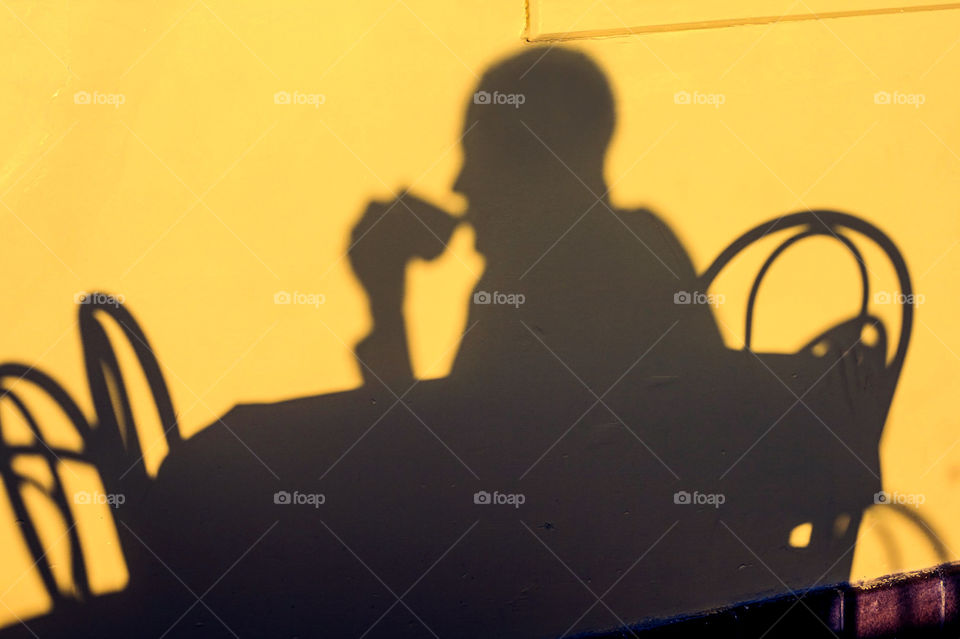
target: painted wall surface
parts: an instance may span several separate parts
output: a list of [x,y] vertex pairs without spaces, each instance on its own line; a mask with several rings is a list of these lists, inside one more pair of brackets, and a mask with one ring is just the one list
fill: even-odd
[[[0,15],[2,154],[0,158],[0,294],[5,302],[0,359],[32,364],[56,376],[89,415],[91,409],[77,336],[75,295],[94,289],[121,295],[147,331],[171,388],[184,437],[191,437],[239,402],[269,401],[357,387],[363,379],[350,348],[371,329],[367,301],[345,258],[350,232],[370,198],[389,199],[405,186],[441,206],[463,210],[464,202],[450,190],[463,158],[459,144],[465,109],[485,68],[527,46],[527,9],[521,1],[376,0],[360,3],[183,1],[170,3],[6,3]],[[670,224],[701,271],[740,233],[761,222],[794,210],[832,208],[864,216],[896,240],[912,272],[917,302],[913,339],[880,447],[885,490],[916,504],[917,520],[883,508],[869,509],[860,528],[850,579],[859,580],[960,558],[960,424],[955,405],[960,389],[960,298],[955,284],[960,273],[960,9],[569,39],[539,45],[582,49],[601,64],[614,87],[618,122],[605,170],[616,205],[654,209]],[[773,268],[760,296],[755,343],[757,350],[790,352],[824,328],[855,313],[859,290],[855,264],[842,249],[820,238],[799,246]],[[467,303],[484,264],[468,227],[460,227],[439,259],[410,265],[406,314],[416,374],[427,379],[446,375],[467,322]],[[49,605],[5,497],[0,497],[0,622],[11,623],[43,613]],[[128,578],[108,505],[77,513],[95,592],[123,589]],[[715,289],[726,297],[715,314],[730,347],[742,344],[747,288],[763,257],[751,253],[727,272]],[[867,251],[873,292],[873,310],[895,335],[899,319],[894,274],[876,251]],[[67,566],[66,527],[38,493],[27,497],[43,524],[45,548]],[[590,3],[555,1],[553,18],[577,33]],[[75,490],[102,491],[90,469],[77,466],[62,475]],[[166,451],[160,444],[146,446],[147,468],[155,473]],[[18,437],[10,407],[0,402],[6,438]],[[306,303],[276,304],[277,292],[300,295]],[[63,429],[62,446],[77,445]]]

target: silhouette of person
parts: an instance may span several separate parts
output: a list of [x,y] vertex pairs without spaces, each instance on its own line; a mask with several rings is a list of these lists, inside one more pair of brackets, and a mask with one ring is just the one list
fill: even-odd
[[[129,614],[114,636],[131,627],[191,636],[307,636],[557,636],[710,607],[813,582],[808,572],[828,574],[849,544],[830,554],[795,553],[785,545],[792,525],[833,515],[846,484],[833,479],[850,460],[811,449],[810,419],[795,406],[801,393],[833,367],[828,360],[782,355],[775,378],[754,353],[724,350],[709,306],[691,299],[699,283],[691,260],[670,228],[651,211],[614,208],[603,163],[615,124],[614,96],[602,71],[584,54],[553,47],[530,49],[494,65],[482,78],[464,117],[464,165],[453,187],[469,200],[462,219],[405,192],[393,202],[372,202],[354,229],[349,258],[369,297],[375,328],[356,348],[369,382],[360,389],[265,404],[239,404],[166,457],[155,482],[133,495],[117,514],[131,571],[130,595],[116,604]],[[470,223],[487,264],[471,299],[467,330],[449,377],[404,387],[413,379],[403,318],[404,269],[411,258],[435,259],[459,223]],[[820,397],[830,424],[856,423],[846,386]],[[689,490],[725,494],[724,510],[675,497]],[[723,484],[719,479],[737,453],[755,447]],[[99,406],[113,406],[105,390]]]
[[[611,204],[603,163],[615,124],[614,97],[603,71],[583,53],[558,48],[529,50],[492,66],[482,77],[464,118],[464,162],[453,188],[469,200],[465,221],[474,226],[477,250],[486,257],[486,268],[475,288],[465,335],[451,375],[488,378],[528,374],[545,352],[537,337],[589,385],[606,388],[675,324],[688,349],[698,350],[694,337],[711,346],[720,344],[713,317],[707,305],[675,303],[696,289],[696,272],[690,259],[669,226],[649,210],[618,210]],[[416,255],[428,259],[439,255],[459,220],[406,193],[393,203],[371,203],[354,230],[350,260],[370,299],[375,329],[357,348],[357,354],[378,376],[412,378],[401,310],[404,264]],[[623,337],[629,336],[636,348],[623,349]],[[652,353],[651,363],[665,357]]]
[[[281,635],[321,626],[330,634],[359,636],[384,616],[377,635],[422,636],[425,629],[385,595],[382,584],[416,586],[409,604],[444,636],[537,636],[562,633],[575,619],[557,619],[557,611],[580,607],[584,590],[529,533],[541,530],[553,551],[603,588],[611,586],[672,523],[673,474],[650,451],[675,463],[689,453],[694,408],[682,393],[699,380],[703,349],[722,346],[708,306],[676,303],[677,293],[692,293],[697,282],[692,262],[666,224],[648,210],[619,210],[612,205],[604,175],[604,156],[614,130],[614,97],[602,71],[585,54],[558,49],[531,49],[490,68],[465,112],[463,166],[454,186],[469,202],[462,220],[406,192],[394,202],[372,202],[354,230],[349,258],[369,297],[375,328],[356,348],[370,382],[360,389],[269,404],[238,405],[165,460],[155,483],[135,506],[150,514],[136,532],[148,582],[166,575],[155,554],[196,593],[211,588],[209,606],[244,630]],[[467,331],[449,378],[418,383],[400,403],[389,393],[407,390],[401,381],[412,380],[402,309],[405,267],[412,257],[436,258],[460,223],[471,223],[487,266],[472,295]],[[623,581],[610,601],[633,616],[685,606],[666,578],[677,552],[659,552],[646,558],[652,577],[638,571]],[[189,592],[172,584],[156,614],[179,632],[200,623],[218,630],[219,622],[197,606],[179,622],[177,605],[190,606]],[[524,497],[524,507],[485,508],[474,497],[483,491]],[[597,609],[574,623],[578,631],[610,624],[610,617]],[[322,507],[302,507],[296,495],[329,496]],[[687,536],[672,534],[671,548],[685,549]],[[203,527],[203,534],[186,533],[184,527]],[[470,530],[455,549],[449,545]]]

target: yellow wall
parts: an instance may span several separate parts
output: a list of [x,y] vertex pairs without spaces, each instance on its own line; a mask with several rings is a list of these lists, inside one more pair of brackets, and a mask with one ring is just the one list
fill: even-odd
[[[25,361],[55,375],[91,414],[77,335],[75,293],[95,289],[121,293],[151,338],[189,437],[239,401],[263,401],[353,387],[361,382],[350,348],[370,328],[365,298],[343,257],[349,231],[369,198],[388,198],[404,185],[447,207],[463,206],[449,190],[462,156],[457,145],[462,112],[484,67],[526,44],[524,1],[373,0],[359,3],[185,1],[168,3],[8,3],[0,13],[0,128],[0,261],[4,322],[0,337],[0,360]],[[599,59],[614,83],[620,120],[606,170],[616,204],[651,207],[672,223],[700,269],[747,227],[788,211],[820,206],[863,214],[897,240],[923,297],[907,363],[881,446],[885,488],[926,497],[919,511],[947,548],[960,548],[960,429],[954,401],[960,390],[960,304],[954,283],[960,273],[960,83],[960,10],[943,10],[568,41]],[[854,309],[858,285],[852,263],[842,251],[813,242],[785,259],[765,285],[758,317],[757,348],[789,350]],[[444,375],[465,320],[467,295],[483,264],[464,228],[440,261],[413,265],[407,309],[417,371],[424,376]],[[868,515],[861,530],[852,579],[934,564],[937,558],[912,524],[880,512]],[[0,499],[0,564],[0,621],[35,615],[47,606],[4,501]],[[92,517],[84,539],[103,569],[93,577],[100,592],[122,586],[126,578],[104,510]],[[757,262],[748,260],[731,271],[719,317],[736,346],[743,315],[742,285]],[[273,304],[280,290],[323,294],[320,307]],[[723,95],[722,107],[675,104],[677,91]],[[877,91],[923,95],[921,106],[875,104]],[[274,104],[277,91],[324,95],[323,105]],[[123,105],[76,104],[80,92],[122,95]],[[870,268],[875,290],[892,290],[892,273],[882,264]],[[876,308],[896,331],[896,307]],[[160,449],[146,455],[152,470],[160,463]],[[62,537],[49,513],[50,541]],[[898,554],[882,540],[894,537]]]

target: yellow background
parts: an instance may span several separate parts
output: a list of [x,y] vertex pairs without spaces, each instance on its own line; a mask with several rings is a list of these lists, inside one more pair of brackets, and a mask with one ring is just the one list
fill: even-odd
[[[350,349],[370,328],[366,299],[344,259],[349,231],[370,198],[387,199],[404,186],[453,210],[464,206],[449,190],[461,162],[458,140],[463,111],[479,76],[490,63],[525,46],[526,8],[521,0],[375,0],[359,3],[185,1],[164,3],[0,2],[0,128],[0,270],[4,314],[0,359],[36,365],[56,377],[92,417],[77,331],[75,293],[94,289],[120,294],[145,329],[164,367],[185,436],[191,436],[239,401],[265,401],[355,387],[362,380]],[[619,120],[606,171],[617,205],[652,207],[673,225],[700,269],[747,227],[789,211],[820,207],[846,210],[870,219],[898,241],[922,296],[912,343],[881,447],[885,489],[925,496],[919,512],[947,549],[960,548],[960,432],[955,399],[960,393],[960,308],[955,283],[960,273],[960,83],[960,10],[937,11],[567,41],[593,55],[607,71],[615,88]],[[858,283],[852,259],[825,239],[800,246],[773,269],[761,296],[755,346],[760,350],[789,350],[856,309]],[[420,376],[444,375],[465,322],[467,297],[483,263],[464,227],[441,260],[411,265],[407,307],[415,365]],[[863,522],[851,577],[856,580],[939,562],[915,524],[874,508]],[[8,508],[0,495],[0,621],[41,614],[48,605]],[[127,582],[107,508],[83,515],[84,542],[95,564],[94,589],[103,593]],[[740,346],[745,286],[761,259],[745,257],[719,285],[728,297],[717,312],[731,346]],[[30,498],[60,571],[66,567],[62,525],[38,494]],[[323,294],[320,307],[273,304],[277,291]],[[722,107],[675,104],[677,91],[724,95]],[[924,95],[922,106],[875,104],[877,91]],[[890,269],[876,258],[870,263],[873,290],[895,291]],[[277,91],[323,95],[323,105],[274,103]],[[559,3],[574,33],[590,1]],[[123,95],[123,105],[76,103],[80,92]],[[96,479],[77,468],[63,476],[91,488]],[[875,308],[896,334],[897,307]],[[164,453],[161,445],[147,451],[148,467],[155,471]]]

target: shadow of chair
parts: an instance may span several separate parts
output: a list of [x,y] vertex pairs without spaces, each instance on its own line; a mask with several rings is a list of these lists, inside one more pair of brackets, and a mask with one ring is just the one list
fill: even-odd
[[[737,471],[730,473],[734,491],[744,495],[758,495],[754,487],[773,478],[777,489],[765,492],[765,498],[777,500],[776,517],[743,513],[745,537],[780,575],[804,575],[812,583],[839,583],[849,578],[854,553],[846,552],[845,559],[832,563],[841,553],[854,547],[864,511],[874,504],[874,496],[882,489],[879,447],[882,432],[907,353],[913,322],[913,302],[902,304],[898,339],[892,357],[887,361],[888,341],[883,322],[868,311],[871,298],[868,270],[861,252],[851,236],[866,238],[883,252],[894,269],[903,299],[912,299],[912,286],[906,263],[893,241],[877,227],[856,216],[834,211],[822,210],[790,214],[759,225],[740,236],[723,251],[701,276],[702,290],[707,290],[725,267],[741,252],[772,233],[791,231],[766,258],[752,284],[747,302],[743,357],[760,365],[774,382],[811,407],[801,428],[772,427],[761,445],[791,456],[758,455],[745,463],[749,469],[738,478]],[[839,241],[855,259],[861,282],[859,313],[816,336],[794,354],[762,353],[752,350],[755,308],[762,282],[776,260],[793,245],[816,236]],[[807,546],[795,549],[785,543],[793,524],[811,522],[813,534]],[[764,502],[755,498],[748,502],[754,507]],[[872,342],[865,341],[872,331]]]
[[[13,446],[5,441],[0,423],[0,475],[30,557],[51,603],[48,615],[7,631],[31,633],[45,627],[85,629],[92,634],[102,634],[107,627],[116,633],[141,605],[130,603],[144,575],[156,568],[148,553],[131,535],[130,526],[116,526],[131,582],[124,592],[101,595],[93,594],[73,506],[76,496],[67,493],[61,475],[64,460],[91,466],[97,471],[107,495],[123,495],[127,504],[135,500],[151,482],[144,461],[144,448],[137,426],[137,417],[127,381],[138,371],[123,371],[107,330],[111,322],[133,351],[152,398],[152,406],[169,450],[175,452],[181,441],[176,416],[160,365],[142,329],[129,311],[110,296],[91,293],[79,306],[79,325],[85,365],[95,418],[89,422],[76,402],[54,378],[34,367],[14,362],[0,365],[0,401],[8,401],[32,434],[32,442]],[[67,527],[70,561],[69,591],[57,583],[51,561],[23,495],[26,485],[37,489],[51,502]],[[82,444],[81,450],[51,444],[27,398],[40,395],[65,417]],[[15,469],[16,460],[23,457],[41,458],[53,479],[52,488]],[[135,525],[140,512],[133,506],[125,519]]]
[[[891,259],[903,295],[913,293],[907,267],[893,242],[876,227],[856,217],[833,211],[808,211],[782,217],[751,229],[730,245],[699,278],[700,291],[707,291],[721,271],[745,249],[774,231],[793,231],[765,260],[749,292],[745,348],[727,352],[724,362],[744,376],[739,379],[711,370],[733,393],[723,398],[725,410],[754,395],[805,396],[823,380],[807,400],[817,412],[812,416],[799,411],[765,438],[765,447],[739,465],[723,486],[731,505],[711,516],[736,530],[785,582],[744,581],[736,566],[744,548],[716,539],[713,547],[678,532],[664,544],[663,558],[651,569],[663,572],[665,586],[673,569],[724,579],[732,593],[773,587],[779,591],[848,580],[853,549],[862,514],[881,487],[878,448],[880,437],[905,358],[913,320],[913,305],[904,303],[898,341],[892,358],[887,362],[887,334],[880,319],[868,313],[869,281],[863,255],[848,234],[856,233],[875,243]],[[90,423],[60,385],[44,373],[17,363],[0,368],[3,399],[9,399],[28,422],[36,440],[34,447],[3,447],[3,475],[30,550],[54,603],[49,616],[27,622],[32,629],[83,628],[93,635],[125,636],[138,630],[162,631],[179,620],[164,618],[177,605],[168,605],[187,590],[133,530],[149,529],[158,512],[135,508],[138,495],[152,484],[143,459],[138,419],[107,323],[112,321],[132,348],[151,394],[153,407],[170,449],[167,479],[175,480],[166,514],[174,516],[187,494],[200,492],[199,509],[166,526],[170,533],[195,544],[179,561],[203,561],[215,548],[234,558],[246,549],[248,527],[242,511],[220,508],[216,495],[207,495],[203,472],[212,454],[228,455],[215,435],[203,436],[188,446],[180,440],[176,417],[159,362],[138,324],[124,306],[87,304],[80,306],[80,329],[95,418]],[[96,466],[108,492],[125,494],[133,507],[125,510],[117,528],[132,580],[126,591],[102,597],[91,597],[78,538],[70,538],[76,595],[60,594],[40,540],[18,491],[28,479],[15,474],[9,463],[15,456],[37,451],[54,470],[60,459],[76,459]],[[817,336],[795,354],[756,353],[752,348],[752,321],[761,284],[774,261],[796,242],[816,236],[835,238],[853,254],[864,286],[858,314]],[[285,416],[316,433],[316,420],[346,413],[324,413],[353,392],[307,399],[310,408],[295,413],[267,405],[223,417],[245,435],[260,425],[260,440],[284,438],[283,424]],[[82,453],[49,448],[29,408],[16,391],[18,382],[34,384],[61,408],[85,443]],[[681,475],[692,485],[708,486],[716,480],[717,468],[701,461],[715,452],[710,447],[749,444],[757,433],[736,431],[739,424],[721,421],[716,425],[724,435],[713,439],[694,427],[676,447],[690,454]],[[196,528],[208,510],[231,520],[237,539],[207,538]],[[255,574],[259,588],[307,588],[290,578],[291,566],[275,556],[274,574]],[[814,533],[805,548],[793,548],[786,543],[792,525],[810,521]],[[70,522],[69,500],[59,485],[48,496]],[[687,388],[677,397],[656,389],[646,397],[665,403],[688,402]],[[861,468],[841,456],[845,448],[863,462]],[[818,414],[837,427],[839,434],[820,427]],[[876,339],[865,345],[862,339],[865,328],[876,330]],[[296,442],[285,442],[295,456],[307,454]],[[422,386],[449,391],[445,381],[432,381]],[[263,433],[264,418],[275,420],[275,428]],[[294,547],[277,536],[278,552]],[[693,592],[691,602],[703,600],[710,592]],[[228,610],[241,611],[245,602],[236,600]],[[290,561],[304,561],[303,555],[288,552]],[[265,498],[254,507],[274,508]],[[677,578],[678,585],[690,590],[689,581]],[[668,411],[665,418],[668,426],[677,420]],[[176,632],[189,634],[190,626],[182,625]],[[708,578],[699,589],[714,588]],[[846,518],[847,526],[837,528],[839,518]],[[426,397],[445,396],[434,389]],[[211,629],[194,629],[198,637]]]

